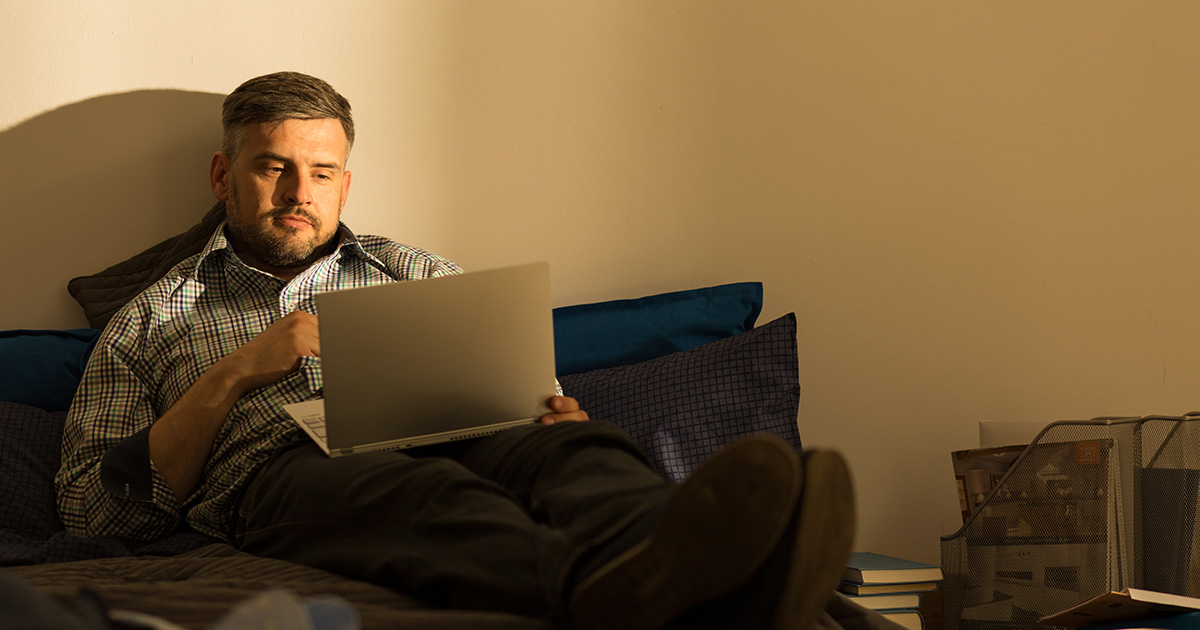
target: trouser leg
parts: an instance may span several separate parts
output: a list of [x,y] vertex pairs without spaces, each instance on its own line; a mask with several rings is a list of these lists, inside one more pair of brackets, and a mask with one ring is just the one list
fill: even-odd
[[562,422],[553,426],[532,425],[515,428],[477,440],[454,456],[472,471],[507,488],[527,507],[534,518],[562,532],[572,547],[588,547],[604,541],[622,527],[665,501],[672,487],[653,469],[653,465],[620,428],[608,422]]
[[524,508],[505,490],[446,458],[415,458],[400,452],[370,453],[330,459],[313,445],[305,445],[283,453],[258,475],[247,491],[240,509],[238,544],[244,551],[315,567],[353,578],[388,586],[417,597],[434,607],[498,610],[543,617],[552,612],[546,585],[552,582],[570,551],[558,532],[535,522]]
[[[547,585],[549,596],[558,616],[566,616],[565,605],[577,577],[576,570],[634,522],[646,523],[641,518],[665,503],[673,487],[654,471],[652,464],[621,429],[608,422],[561,422],[553,426],[531,425],[512,429],[469,443],[453,455],[470,470],[507,488],[526,506],[535,520],[546,524],[562,535],[570,550],[553,582]],[[647,533],[639,527],[632,528],[635,537]],[[617,540],[617,546],[627,545],[630,541]]]
[[437,606],[508,611],[537,616],[560,614],[568,572],[579,556],[664,500],[668,487],[618,428],[604,422],[522,427],[477,440],[402,453],[373,453],[330,459],[310,444],[283,453],[253,481],[242,503],[239,540],[243,550],[322,568],[351,577],[399,588]]

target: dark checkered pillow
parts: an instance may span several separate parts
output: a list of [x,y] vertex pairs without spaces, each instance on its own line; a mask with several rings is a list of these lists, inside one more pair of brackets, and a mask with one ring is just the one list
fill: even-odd
[[58,519],[53,481],[60,463],[61,435],[66,412],[48,412],[36,407],[8,402],[0,402],[0,507],[0,531],[46,539],[63,528]]
[[772,433],[781,437],[798,451],[802,448],[797,426],[799,393],[795,314],[789,314],[762,326],[706,345],[640,363],[559,377],[566,394],[576,398],[592,418],[612,421],[623,427],[666,477],[679,482],[707,457],[738,438],[755,433]]
[[54,479],[60,464],[61,434],[66,412],[51,412],[32,406],[9,402],[0,402],[0,566],[19,565],[133,555],[174,555],[217,541],[210,537],[190,532],[179,532],[152,543],[129,541],[109,536],[86,538],[67,533],[58,517]]

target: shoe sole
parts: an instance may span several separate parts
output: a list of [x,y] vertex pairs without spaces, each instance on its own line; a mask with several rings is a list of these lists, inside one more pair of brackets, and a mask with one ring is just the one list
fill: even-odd
[[581,582],[569,604],[570,615],[578,629],[648,630],[660,627],[690,607],[733,590],[747,580],[776,547],[793,516],[800,495],[801,467],[797,453],[774,436],[753,436],[729,446],[697,468],[667,502],[659,523],[647,538]]
[[853,488],[848,468],[842,456],[835,451],[819,450],[806,453],[803,460],[804,482],[797,514],[798,522],[790,566],[772,622],[772,630],[809,630],[826,606],[843,575],[851,553],[855,528]]

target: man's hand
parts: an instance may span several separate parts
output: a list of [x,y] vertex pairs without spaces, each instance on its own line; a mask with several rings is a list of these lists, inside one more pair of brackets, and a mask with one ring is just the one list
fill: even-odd
[[320,356],[320,350],[317,317],[304,311],[293,311],[276,321],[256,337],[222,360],[235,375],[243,394],[275,382],[298,369],[301,356]]
[[553,412],[542,416],[539,420],[540,424],[549,425],[565,421],[573,421],[578,422],[590,420],[587,412],[581,409],[577,400],[573,398],[565,396],[554,396],[549,401],[549,405]]

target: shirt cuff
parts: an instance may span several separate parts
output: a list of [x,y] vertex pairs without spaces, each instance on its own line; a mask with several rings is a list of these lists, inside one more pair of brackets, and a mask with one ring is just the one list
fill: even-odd
[[152,470],[149,451],[149,426],[115,445],[106,452],[101,461],[100,474],[102,485],[111,494],[122,499],[144,502],[153,502],[153,491]]

